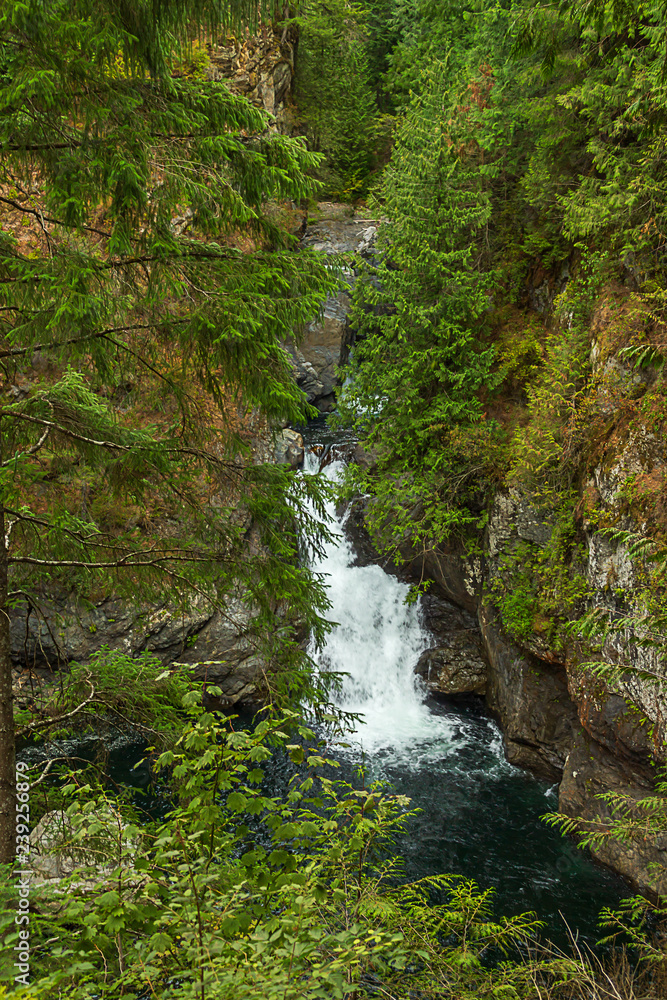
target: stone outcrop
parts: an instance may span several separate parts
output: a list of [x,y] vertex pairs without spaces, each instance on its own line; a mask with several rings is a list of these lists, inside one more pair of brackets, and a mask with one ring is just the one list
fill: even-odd
[[338,370],[348,359],[351,340],[349,325],[350,300],[347,292],[339,292],[337,296],[331,296],[327,299],[321,316],[307,325],[298,345],[288,344],[297,383],[307,395],[309,401],[323,413],[331,412],[335,407],[335,391],[339,384]]
[[467,641],[467,637],[454,633],[446,645],[430,648],[423,652],[415,668],[415,672],[422,677],[428,691],[435,696],[452,696],[466,694],[485,695],[487,683],[487,664],[478,651]]
[[291,91],[294,73],[294,53],[296,38],[294,32],[275,32],[271,26],[265,25],[254,35],[220,37],[206,45],[209,61],[206,73],[210,80],[223,80],[234,93],[244,96],[253,104],[274,116],[278,127],[286,131],[291,130],[292,124],[288,101]]
[[[39,614],[19,605],[11,613],[12,658],[15,666],[50,671],[65,667],[72,661],[86,663],[103,645],[132,657],[144,652],[154,653],[166,666],[178,661],[191,667],[194,678],[221,687],[223,693],[218,708],[242,707],[257,702],[262,684],[264,665],[253,640],[252,614],[241,601],[230,601],[224,612],[193,608],[187,613],[177,614],[168,607],[138,606],[115,600],[106,600],[97,604],[78,607],[64,598],[61,602],[50,600],[41,601]],[[26,696],[26,688],[17,697]]]
[[274,449],[274,460],[276,464],[284,464],[296,468],[302,464],[304,456],[304,444],[302,435],[293,429],[285,428],[277,437]]
[[478,555],[470,556],[462,545],[454,541],[449,548],[435,547],[426,551],[414,548],[408,538],[399,547],[400,556],[404,560],[408,575],[417,580],[425,579],[434,581],[444,596],[466,610],[476,613],[481,600],[483,583],[484,560]]

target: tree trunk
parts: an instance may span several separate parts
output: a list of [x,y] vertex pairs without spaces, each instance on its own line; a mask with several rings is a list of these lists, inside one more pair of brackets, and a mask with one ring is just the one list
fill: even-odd
[[0,505],[0,865],[13,862],[15,854],[15,734],[13,712],[12,675],[10,649],[10,624],[7,611],[8,577],[8,555],[5,537],[6,530],[4,509]]

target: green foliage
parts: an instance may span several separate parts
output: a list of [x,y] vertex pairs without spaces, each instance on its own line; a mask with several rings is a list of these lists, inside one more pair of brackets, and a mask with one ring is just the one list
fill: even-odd
[[[434,74],[424,98],[417,99],[398,132],[393,156],[383,181],[384,210],[389,217],[379,236],[380,263],[356,284],[354,317],[359,341],[351,367],[353,380],[343,399],[342,413],[379,452],[381,468],[391,477],[399,477],[406,508],[419,500],[433,508],[437,493],[443,508],[437,532],[463,528],[477,519],[464,505],[480,491],[487,465],[488,441],[493,439],[494,427],[486,422],[480,391],[492,382],[493,349],[484,344],[484,318],[493,277],[480,273],[484,231],[490,212],[484,171],[475,153],[463,157],[459,150],[466,143],[465,124],[459,135],[447,116],[447,98],[443,96],[440,72]],[[376,493],[386,513],[387,487],[378,485]]]
[[207,71],[210,65],[210,57],[207,50],[198,40],[194,40],[189,49],[178,62],[177,61],[172,70],[174,76],[183,76],[189,79],[201,80],[205,80],[207,76]]
[[555,512],[549,508],[534,508],[534,516],[538,519],[543,516],[547,536],[542,545],[520,540],[507,547],[498,557],[497,567],[488,592],[499,609],[502,623],[509,635],[529,646],[533,643],[546,644],[549,649],[563,650],[572,616],[580,614],[591,591],[590,585],[579,569],[582,553],[576,543],[576,530],[572,515],[573,497],[565,495],[561,500],[561,509]]
[[527,391],[530,420],[525,430],[518,432],[512,444],[513,458],[510,476],[540,498],[541,502],[557,506],[561,495],[572,488],[579,468],[581,445],[588,427],[589,413],[586,404],[590,373],[588,320],[607,265],[607,254],[583,255],[576,274],[556,301],[555,312],[560,327],[547,337],[542,364],[536,367]]
[[[331,779],[331,766],[313,743],[313,734],[290,717],[241,732],[196,710],[177,745],[158,759],[158,768],[171,774],[180,800],[165,822],[142,828],[121,800],[106,798],[75,775],[62,791],[70,798],[60,827],[64,854],[76,859],[76,869],[50,897],[44,887],[44,915],[31,915],[31,985],[13,995],[49,999],[63,995],[74,998],[132,996],[245,998],[268,997],[297,1000],[373,996],[378,985],[395,996],[407,989],[427,991],[429,997],[493,997],[496,977],[483,961],[491,951],[507,956],[539,926],[532,915],[496,919],[492,912],[490,891],[482,892],[471,882],[444,875],[402,885],[396,863],[387,859],[393,835],[406,819],[408,800],[387,794],[379,785],[362,791]],[[263,766],[276,753],[288,754],[295,766],[287,795],[282,800],[265,795]],[[3,912],[0,925],[9,949],[17,941],[12,913]],[[499,978],[510,983],[522,973],[508,963]],[[5,899],[12,895],[10,885],[3,886]]]
[[[125,728],[128,723],[148,735],[152,742],[167,742],[181,731],[184,719],[182,706],[184,697],[194,687],[184,667],[165,668],[157,656],[146,652],[135,657],[104,647],[92,654],[87,664],[70,663],[65,677],[46,692],[46,702],[41,707],[41,715],[49,720],[50,737],[58,737],[56,720],[64,715],[63,735],[82,723],[93,727],[100,718]],[[27,721],[26,735],[30,735],[32,723]],[[19,713],[18,723],[23,713],[29,721],[31,712]]]
[[[653,253],[664,232],[665,181],[664,172],[665,112],[664,47],[666,26],[664,3],[633,4],[584,4],[561,6],[558,13],[539,4],[529,4],[519,34],[541,48],[543,63],[555,85],[549,98],[551,121],[558,114],[560,127],[557,135],[552,128],[533,160],[534,177],[540,177],[540,188],[548,187],[563,213],[563,229],[572,238],[605,235],[620,250],[647,253],[646,262],[658,263]],[[558,140],[558,156],[550,156]],[[542,101],[542,110],[547,111],[547,101]]]
[[400,109],[407,110],[412,94],[421,94],[424,86],[424,69],[436,63],[446,63],[449,81],[454,82],[463,66],[469,59],[472,63],[470,47],[474,45],[475,27],[469,11],[450,0],[394,0],[386,14],[385,35],[395,41],[385,59],[384,88],[392,103]]
[[495,578],[493,592],[496,596],[503,626],[510,636],[524,642],[529,642],[534,636],[536,629],[536,619],[539,606],[537,593],[538,585],[532,572],[533,568],[530,560],[524,562],[522,558],[527,547],[521,547],[514,553],[512,561],[521,560],[521,570],[518,581],[515,576],[510,575],[510,585],[503,579],[507,564],[504,560],[499,573]]
[[[320,162],[302,143],[268,130],[266,116],[220,83],[206,82],[200,72],[177,73],[198,50],[193,35],[254,19],[264,6],[170,0],[153,7],[64,2],[8,4],[0,12],[0,138],[4,152],[0,182],[0,325],[2,336],[0,496],[6,522],[10,604],[30,601],[37,610],[44,590],[108,593],[184,606],[195,596],[220,608],[232,592],[256,611],[254,629],[269,668],[278,663],[304,673],[291,689],[296,698],[312,690],[309,665],[297,642],[297,629],[313,627],[321,640],[326,598],[297,557],[301,531],[316,545],[318,530],[309,513],[311,503],[322,510],[323,489],[316,479],[251,464],[248,423],[263,421],[267,435],[276,424],[304,419],[304,397],[294,382],[283,341],[316,315],[338,277],[313,254],[292,252],[290,239],[277,225],[271,202],[306,198],[314,191],[307,174]],[[273,693],[286,697],[290,684],[281,679]],[[254,541],[248,545],[248,524],[254,524]]]
[[364,10],[362,6],[342,0],[305,0],[300,6],[295,21],[299,28],[299,44],[296,81],[296,95],[300,117],[305,126],[310,146],[325,155],[325,162],[318,171],[326,194],[345,201],[355,200],[366,193],[375,158],[374,153],[381,131],[379,116],[370,80]]

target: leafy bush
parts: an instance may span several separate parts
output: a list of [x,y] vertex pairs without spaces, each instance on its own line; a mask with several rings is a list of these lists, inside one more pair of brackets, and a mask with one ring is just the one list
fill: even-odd
[[[507,955],[538,927],[534,917],[493,918],[490,891],[480,892],[473,883],[447,875],[404,886],[396,863],[389,855],[393,834],[408,816],[406,798],[389,795],[379,786],[361,790],[330,780],[330,766],[313,743],[313,734],[289,717],[272,723],[262,722],[252,731],[235,731],[230,721],[221,726],[212,715],[195,712],[177,745],[160,756],[157,767],[171,775],[180,802],[165,822],[140,829],[128,808],[73,780],[67,787],[67,852],[84,852],[91,839],[104,844],[106,825],[113,848],[106,859],[86,864],[51,890],[43,885],[36,903],[40,912],[31,918],[31,986],[15,990],[15,996],[85,1000],[120,996],[178,998],[314,1000],[375,995],[378,988],[399,996],[408,987],[433,997],[481,997],[494,994],[495,975],[482,961],[488,953]],[[289,754],[296,770],[283,799],[267,797],[263,789],[263,766],[278,746]],[[8,949],[17,941],[12,911],[4,911],[0,924]],[[501,976],[509,985],[519,973],[507,966]],[[2,892],[8,900],[13,893],[9,882]]]

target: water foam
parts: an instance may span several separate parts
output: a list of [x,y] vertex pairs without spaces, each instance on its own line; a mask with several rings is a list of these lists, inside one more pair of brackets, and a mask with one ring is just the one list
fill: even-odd
[[[454,748],[460,726],[441,715],[435,716],[424,702],[425,693],[421,680],[413,671],[421,653],[433,643],[423,621],[419,603],[406,603],[410,587],[376,565],[355,566],[355,553],[344,533],[344,519],[337,518],[333,503],[328,512],[337,526],[337,536],[313,564],[313,569],[325,576],[331,603],[330,619],[338,623],[333,629],[323,650],[310,653],[322,669],[347,673],[338,705],[346,711],[363,715],[364,723],[352,734],[353,752],[362,751],[372,757],[392,757],[417,768],[448,755]],[[345,463],[334,459],[322,467],[321,474],[334,481],[340,477]],[[311,452],[306,459],[305,472],[317,472],[321,459]]]

